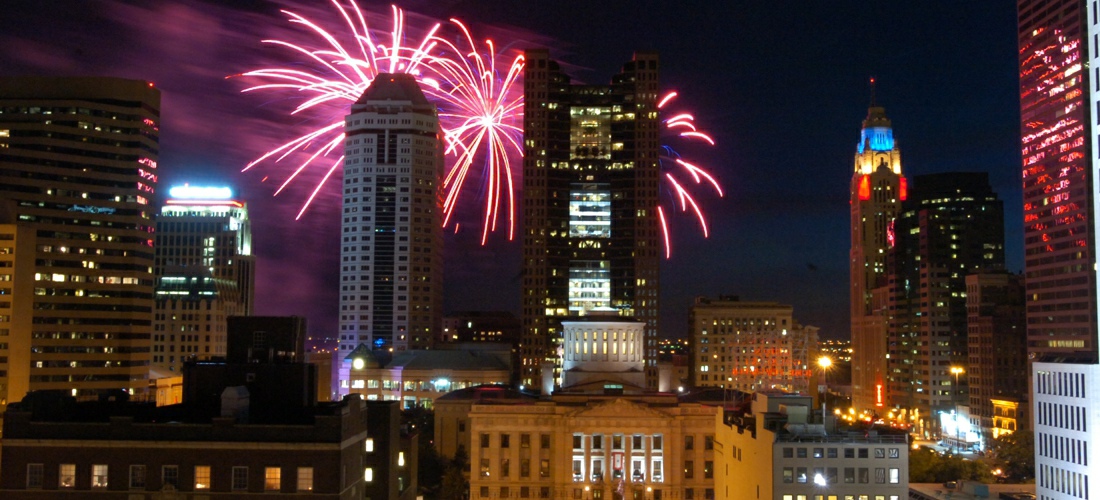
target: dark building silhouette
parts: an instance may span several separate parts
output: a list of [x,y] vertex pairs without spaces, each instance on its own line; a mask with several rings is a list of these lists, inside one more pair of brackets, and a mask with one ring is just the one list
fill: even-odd
[[[302,363],[302,318],[245,318],[232,325],[229,343],[231,358],[225,362],[189,362],[184,367],[184,403],[165,406],[128,402],[128,393],[121,391],[97,401],[80,402],[60,391],[33,392],[8,410],[4,424],[0,494],[5,499],[56,498],[153,499],[185,497],[237,498],[243,495],[277,493],[282,498],[304,498],[413,500],[416,493],[416,438],[398,427],[398,402],[367,402],[354,395],[333,403],[317,403],[315,366]],[[263,347],[255,342],[258,331],[264,333]]]
[[525,55],[525,145],[522,231],[523,237],[522,327],[519,378],[524,387],[541,387],[543,366],[553,370],[560,386],[561,321],[571,316],[584,315],[594,311],[614,311],[644,322],[647,385],[656,389],[657,328],[660,233],[657,214],[659,171],[658,55],[638,52],[609,85],[575,85],[546,50],[528,50]]
[[974,274],[966,277],[966,297],[968,316],[968,379],[969,401],[972,427],[981,429],[983,442],[987,447],[991,439],[1027,427],[1028,417],[1028,370],[1026,343],[1026,315],[1024,307],[1024,288],[1022,276],[1003,271]]
[[[889,253],[889,401],[894,406],[919,412],[918,431],[933,432],[937,423],[935,412],[952,412],[960,405],[968,404],[964,387],[968,358],[967,340],[966,275],[1004,268],[1003,204],[990,187],[987,173],[943,173],[913,177],[908,195],[895,221],[888,229],[891,246]],[[952,367],[964,369],[964,374],[951,373]]]

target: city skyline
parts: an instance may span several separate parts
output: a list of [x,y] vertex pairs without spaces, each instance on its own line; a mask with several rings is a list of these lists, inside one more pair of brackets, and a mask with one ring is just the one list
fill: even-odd
[[[573,65],[566,70],[585,83],[602,83],[609,73],[636,50],[656,50],[662,59],[662,89],[681,91],[681,101],[697,111],[697,121],[715,133],[718,146],[698,152],[727,190],[726,198],[707,203],[712,237],[704,241],[688,217],[675,221],[673,259],[662,262],[662,336],[686,334],[688,309],[695,296],[727,294],[792,304],[803,323],[821,328],[822,338],[847,337],[847,270],[849,161],[870,96],[866,79],[878,76],[878,102],[888,110],[905,156],[907,174],[976,170],[990,172],[993,187],[1005,201],[1008,269],[1019,272],[1022,262],[1014,5],[890,7],[864,2],[801,7],[794,17],[786,7],[729,6],[694,9],[620,2],[584,6],[590,15],[572,16],[576,9],[534,5],[518,13],[501,2],[437,5],[403,2],[405,9],[440,18],[455,15],[473,24],[476,32],[519,41],[519,48],[551,46],[553,57]],[[57,23],[45,23],[51,12],[36,12],[33,2],[16,2],[0,22],[9,51],[0,57],[0,64],[13,74],[97,74],[153,80],[163,92],[162,185],[204,181],[235,185],[254,209],[258,282],[257,313],[287,311],[308,316],[317,334],[335,335],[339,191],[334,190],[300,222],[292,220],[307,192],[269,197],[275,186],[259,181],[269,170],[239,174],[239,169],[273,143],[272,125],[296,125],[282,115],[288,105],[238,93],[245,85],[223,77],[250,69],[274,55],[259,42],[286,26],[277,10],[283,3],[253,3],[245,10],[230,10],[212,3],[184,2],[150,9],[107,1],[90,6],[63,3]],[[481,248],[477,209],[468,211],[458,236],[447,230],[446,310],[518,309],[520,241],[504,242],[498,232]],[[631,23],[615,23],[626,12]]]

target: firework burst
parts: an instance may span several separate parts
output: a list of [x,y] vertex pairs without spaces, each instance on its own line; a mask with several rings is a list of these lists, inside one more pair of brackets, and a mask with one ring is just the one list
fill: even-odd
[[[498,53],[492,40],[485,41],[484,52],[480,51],[466,26],[458,20],[452,18],[450,22],[460,30],[459,45],[437,36],[435,40],[444,55],[429,66],[434,75],[438,75],[438,85],[429,78],[424,78],[429,85],[425,92],[438,104],[447,139],[447,150],[455,159],[444,180],[444,227],[450,222],[473,166],[482,165],[484,201],[482,244],[486,242],[489,232],[495,231],[500,218],[506,219],[508,226],[508,239],[513,240],[515,222],[515,181],[512,171],[512,158],[522,155],[522,118],[523,106],[522,91],[517,84],[522,75],[525,60],[521,54],[510,59]],[[497,66],[499,58],[507,69],[502,75]],[[502,215],[502,204],[507,211]]]
[[[662,146],[661,166],[663,176],[667,182],[671,211],[692,212],[698,221],[704,237],[710,237],[706,218],[691,191],[692,182],[696,185],[708,184],[719,197],[724,197],[724,193],[718,182],[706,169],[685,160],[670,145],[666,144]],[[662,121],[666,137],[670,137],[672,141],[699,142],[714,146],[715,142],[711,136],[696,127],[694,116],[689,113],[676,113]],[[671,242],[668,227],[668,220],[663,206],[659,204],[657,210],[664,240],[666,258],[671,258]],[[659,102],[658,109],[663,109],[678,96],[677,92],[668,92]]]
[[300,219],[328,180],[342,168],[343,120],[349,108],[380,73],[407,73],[416,76],[427,96],[438,106],[451,166],[444,181],[444,226],[451,220],[472,169],[483,167],[485,205],[483,243],[502,217],[507,217],[509,239],[514,238],[514,181],[511,158],[521,154],[522,92],[515,88],[524,68],[522,55],[512,58],[503,77],[497,71],[498,54],[492,41],[486,41],[484,50],[479,50],[468,28],[455,18],[450,24],[458,29],[457,44],[440,35],[441,22],[434,25],[413,45],[404,44],[410,36],[402,9],[393,6],[391,30],[380,33],[369,26],[363,11],[353,2],[331,1],[342,21],[339,37],[318,23],[291,11],[282,11],[293,24],[303,25],[315,45],[267,39],[264,43],[287,49],[308,64],[308,69],[277,67],[254,70],[238,75],[260,80],[260,84],[245,88],[243,92],[281,92],[300,101],[290,114],[311,116],[320,125],[268,151],[243,168],[247,171],[260,164],[294,160],[294,165],[274,194],[280,194],[307,169],[320,168],[323,174],[295,217]]

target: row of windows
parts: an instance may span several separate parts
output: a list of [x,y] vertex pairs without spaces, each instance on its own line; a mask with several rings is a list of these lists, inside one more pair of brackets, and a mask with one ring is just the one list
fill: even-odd
[[[788,447],[783,447],[782,452],[783,458],[809,458],[811,448],[801,447],[796,448]],[[879,459],[887,458],[894,459],[900,458],[900,448],[874,448],[874,458]],[[812,458],[838,458],[838,448],[834,448],[814,447],[812,450]],[[870,452],[871,448],[844,448],[844,458],[870,458]]]
[[1044,394],[1085,398],[1085,377],[1083,373],[1050,372],[1044,371],[1037,372],[1036,389],[1036,393]]
[[[95,464],[90,467],[91,480],[89,486],[77,485],[77,464],[59,464],[57,482],[51,485],[61,489],[108,489],[110,479],[109,466],[105,464]],[[45,465],[40,463],[27,464],[26,489],[45,489]],[[129,465],[128,489],[143,490],[147,488],[148,466],[140,464]],[[212,489],[211,465],[195,465],[193,472],[193,480],[191,486],[195,491]],[[232,466],[229,489],[233,491],[247,491],[249,487],[249,466]],[[282,487],[282,467],[264,467],[263,491],[280,491]],[[313,491],[313,467],[296,467],[296,491],[303,492]],[[163,465],[161,469],[161,482],[165,485],[170,484],[178,489],[182,486],[180,480],[180,469],[178,465]]]
[[1081,431],[1087,431],[1087,423],[1086,408],[1080,406],[1059,404],[1040,401],[1037,404],[1037,423],[1043,425],[1047,425],[1062,429]]
[[[827,468],[817,467],[813,469],[813,477],[809,476],[810,469],[806,467],[784,467],[783,472],[783,483],[812,483],[821,486],[838,483],[838,468],[832,467]],[[848,484],[870,484],[871,468],[862,468],[846,467],[844,471],[843,483]],[[900,468],[874,468],[875,484],[900,484]]]

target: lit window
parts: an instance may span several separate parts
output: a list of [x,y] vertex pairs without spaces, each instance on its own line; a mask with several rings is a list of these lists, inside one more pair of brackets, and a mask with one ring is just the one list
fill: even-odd
[[264,474],[264,491],[279,491],[281,487],[281,469],[278,467],[266,467]]
[[194,489],[199,490],[205,490],[210,489],[211,483],[211,470],[210,466],[201,466],[195,466],[194,479]]
[[104,464],[96,464],[92,466],[92,488],[99,489],[107,488],[108,484],[108,465]]
[[373,452],[374,450],[374,442],[373,438],[368,438],[365,442],[365,452]]
[[364,473],[364,478],[365,482],[373,482],[373,468],[365,468]]
[[313,491],[313,467],[299,467],[297,470],[297,491],[302,492]]
[[72,489],[75,485],[75,464],[61,464],[59,468],[59,488],[65,488]]

